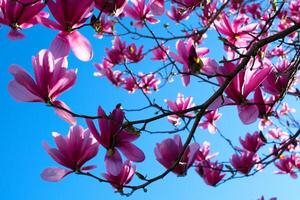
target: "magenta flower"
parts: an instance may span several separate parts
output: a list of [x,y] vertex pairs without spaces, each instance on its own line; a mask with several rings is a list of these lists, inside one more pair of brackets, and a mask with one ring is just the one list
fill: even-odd
[[109,34],[113,35],[114,33],[114,28],[115,22],[109,19],[105,19],[107,18],[104,15],[98,20],[95,19],[95,20],[92,25],[96,33],[94,36],[95,37],[99,39],[101,39],[103,38],[103,34]]
[[128,76],[130,77],[126,77],[124,80],[124,89],[125,89],[130,93],[136,92],[135,91],[138,87],[136,81],[134,77]]
[[235,169],[239,172],[246,175],[249,173],[255,164],[255,154],[251,152],[247,151],[244,151],[240,154],[234,154],[230,160],[230,162]]
[[283,156],[282,154],[279,161],[274,163],[275,165],[280,171],[275,171],[276,174],[289,174],[291,177],[292,178],[296,179],[297,177],[297,175],[293,169],[295,166],[295,162],[294,158],[295,158],[293,155],[289,156]]
[[119,71],[120,70],[113,71],[112,68],[113,66],[109,61],[105,60],[104,59],[103,64],[101,64],[95,63],[94,65],[98,71],[96,72],[94,72],[94,76],[99,77],[106,76],[110,82],[114,85],[118,87],[122,85],[124,83],[124,79],[122,78],[123,72]]
[[225,174],[222,174],[223,165],[222,164],[218,164],[218,162],[215,162],[213,163],[209,161],[203,161],[195,168],[196,172],[203,178],[206,184],[211,186],[215,186],[224,178]]
[[88,129],[84,129],[80,126],[72,126],[69,130],[67,137],[63,137],[58,133],[54,132],[53,135],[57,148],[50,148],[47,143],[43,143],[44,147],[50,156],[58,163],[68,169],[53,167],[46,168],[42,173],[41,176],[44,180],[48,181],[57,182],[70,173],[94,169],[96,166],[92,165],[83,167],[83,165],[97,155],[98,151],[99,145],[92,135]]
[[263,86],[263,90],[268,93],[275,96],[279,96],[284,92],[285,92],[288,85],[290,82],[291,71],[292,73],[291,66],[292,66],[287,59],[279,59],[279,61],[276,65],[274,70],[269,74],[262,84]]
[[[183,151],[183,146],[180,135],[175,135],[173,139],[166,139],[160,143],[157,144],[155,149],[154,150],[156,158],[165,168],[170,169],[173,165],[179,158],[180,153]],[[194,162],[200,146],[198,143],[194,143],[190,145],[189,145],[182,157],[182,158],[175,168],[172,170],[175,174],[180,175],[185,175],[187,171],[192,165]]]
[[[171,101],[166,99],[165,101],[170,109],[174,112],[181,111],[183,111],[190,108],[194,107],[195,105],[196,104],[192,103],[193,99],[193,97],[190,97],[184,98],[184,95],[180,93],[179,92],[176,101],[176,102]],[[191,113],[184,113],[186,114],[178,115],[169,115],[168,117],[168,121],[174,125],[176,125],[174,126],[180,125],[180,117],[189,116],[193,116],[193,114]]]
[[151,9],[150,8],[151,4],[146,4],[145,0],[131,0],[131,1],[133,5],[131,6],[130,7],[128,3],[124,10],[125,15],[129,16],[130,17],[135,20],[137,21],[133,23],[134,26],[138,28],[142,28],[144,26],[144,22],[148,22],[152,24],[155,24],[159,22],[159,20],[155,19],[151,13]]
[[47,4],[53,16],[57,22],[44,18],[40,20],[40,23],[49,28],[60,31],[59,33],[53,41],[50,47],[50,49],[54,55],[55,58],[60,58],[69,55],[70,47],[77,58],[83,61],[89,61],[93,55],[91,46],[88,40],[75,29],[81,27],[91,14],[94,5],[93,0],[87,0],[83,1],[79,0],[66,1],[62,0],[48,0]]
[[157,16],[163,15],[163,14],[165,10],[165,0],[150,0],[150,3],[149,1],[151,12],[155,15],[159,15]]
[[219,21],[215,21],[215,26],[218,32],[227,36],[226,40],[232,44],[238,47],[245,47],[247,46],[249,41],[254,40],[253,35],[255,35],[254,31],[255,31],[258,26],[257,24],[249,24],[245,25],[245,21],[238,18],[234,19],[232,23],[225,14],[223,14]]
[[[32,63],[34,70],[35,78],[35,82],[27,72],[20,67],[16,65],[11,65],[9,69],[10,73],[14,76],[14,80],[9,83],[8,88],[9,93],[18,101],[25,102],[43,102],[48,103],[50,102],[55,105],[63,107],[67,109],[69,108],[62,102],[55,99],[65,91],[71,88],[75,84],[76,78],[76,70],[67,70],[67,62],[66,58],[55,62],[51,52],[46,50],[41,50],[36,57],[32,57]],[[57,113],[63,118],[73,124],[76,123],[75,119],[69,114],[57,108]]]
[[[260,62],[254,62],[252,67],[246,69],[240,72],[232,81],[228,86],[225,91],[229,99],[234,102],[231,103],[237,105],[238,110],[240,119],[244,124],[248,124],[252,123],[256,120],[259,115],[259,108],[255,105],[251,104],[252,101],[247,100],[248,95],[252,92],[255,91],[266,78],[270,73],[272,71],[272,67],[268,59],[264,64],[264,68],[261,69],[261,65]],[[220,72],[222,74],[230,74],[236,67],[236,65],[230,62],[225,62],[223,69],[221,67]],[[218,81],[220,85],[223,85],[225,78],[221,77],[217,77]],[[258,104],[265,102],[254,102]],[[248,102],[251,105],[247,105]]]
[[182,75],[182,81],[184,86],[188,86],[190,82],[190,76],[191,74],[204,73],[210,75],[215,72],[218,65],[214,60],[208,58],[204,58],[205,55],[209,52],[209,48],[196,48],[193,44],[193,40],[189,39],[186,43],[182,40],[178,40],[176,44],[176,49],[178,53],[178,55],[172,52],[170,54],[174,60],[182,64],[183,64]]
[[116,17],[122,14],[124,8],[127,4],[128,0],[94,0],[96,8],[103,12],[107,14],[110,14],[116,16]]
[[212,134],[213,134],[217,131],[215,123],[218,119],[219,120],[222,115],[221,113],[218,113],[218,110],[214,110],[209,112],[205,115],[205,121],[199,121],[201,122],[197,125],[199,126],[203,129],[208,129],[208,131]]
[[125,57],[124,52],[126,48],[126,42],[121,41],[119,36],[118,36],[112,41],[113,47],[112,45],[112,49],[105,49],[106,51],[107,57],[105,59],[113,65],[121,64],[124,63],[125,59]]
[[[42,11],[46,4],[41,1],[29,0],[21,0],[17,1],[9,0],[4,0],[0,1],[0,23],[4,24],[11,27],[11,29],[9,33],[8,32],[8,37],[13,40],[20,39],[24,38],[25,36],[21,33],[18,31],[20,30],[29,28],[38,23],[38,19],[40,18],[44,18],[48,17],[48,14]],[[28,6],[24,6],[24,4],[28,4]]]
[[152,50],[153,58],[152,56],[151,60],[160,60],[165,61],[167,58],[167,53],[169,53],[169,48],[164,46],[165,45],[161,44],[160,47],[156,47],[156,48]]
[[131,61],[133,62],[137,62],[141,61],[144,57],[143,52],[142,53],[143,49],[144,46],[143,45],[141,46],[137,49],[136,45],[134,43],[130,45],[125,49],[124,53],[127,58]]
[[201,1],[197,0],[172,0],[172,3],[177,3],[179,5],[184,7],[184,9],[194,9],[195,7],[199,7],[201,3]]
[[284,140],[289,138],[289,134],[286,132],[281,131],[281,129],[279,128],[275,128],[277,129],[269,129],[267,136],[269,139],[278,140]]
[[261,140],[259,132],[255,131],[257,132],[252,133],[254,134],[247,133],[245,139],[243,140],[240,136],[239,140],[241,144],[244,149],[253,153],[255,153],[259,150],[258,149],[265,143]]
[[289,103],[284,102],[282,105],[282,106],[278,113],[280,115],[287,115],[292,112],[296,112],[297,111],[293,108],[290,108],[288,104]]
[[120,172],[118,175],[114,175],[109,172],[101,174],[107,181],[109,181],[112,186],[119,192],[123,190],[123,187],[131,181],[135,173],[136,169],[136,168],[130,161],[126,160],[122,165],[122,167]]
[[121,151],[129,160],[137,162],[142,162],[145,158],[143,151],[133,144],[131,143],[139,137],[139,133],[130,131],[122,128],[125,113],[118,107],[114,109],[110,116],[107,116],[100,106],[98,109],[98,116],[101,117],[98,121],[101,133],[99,133],[91,119],[86,119],[87,124],[92,133],[98,142],[107,150],[105,158],[105,164],[108,172],[114,176],[118,176],[122,169],[122,159],[119,151]]
[[200,146],[199,152],[197,153],[196,160],[201,162],[202,161],[208,161],[213,158],[217,156],[219,154],[218,152],[211,154],[210,153],[210,143],[206,141]]
[[151,93],[151,89],[155,91],[158,91],[158,86],[161,82],[161,80],[157,78],[156,79],[156,74],[152,73],[150,73],[146,75],[142,73],[139,73],[139,76],[141,80],[138,83],[139,88],[143,90],[144,92],[149,94]]
[[181,7],[177,7],[176,9],[176,7],[172,5],[170,10],[167,12],[167,16],[174,21],[178,23],[182,20],[187,19],[188,19],[189,16],[191,12],[190,11],[190,10],[185,9]]

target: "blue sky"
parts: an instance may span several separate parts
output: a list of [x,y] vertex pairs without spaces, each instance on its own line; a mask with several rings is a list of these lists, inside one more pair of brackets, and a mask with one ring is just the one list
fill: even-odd
[[[148,187],[148,192],[138,191],[132,196],[127,198],[115,193],[110,185],[99,183],[91,179],[74,175],[69,176],[58,183],[51,183],[43,181],[40,177],[40,171],[49,166],[58,166],[45,152],[41,144],[44,140],[53,145],[51,134],[52,130],[66,135],[69,128],[68,124],[57,117],[52,109],[40,103],[18,103],[7,93],[7,84],[12,78],[7,69],[11,63],[19,64],[32,74],[31,56],[35,55],[40,49],[48,47],[56,32],[40,26],[36,26],[23,32],[27,35],[26,40],[16,41],[9,41],[6,36],[8,29],[4,27],[0,29],[0,56],[1,60],[0,69],[0,79],[1,131],[0,150],[1,162],[0,168],[1,174],[0,182],[1,200],[64,200],[68,199],[77,200],[86,199],[93,200],[104,199],[109,200],[126,199],[130,200],[181,199],[203,199],[254,200],[264,193],[266,197],[278,196],[280,200],[292,200],[298,198],[300,180],[293,180],[286,176],[273,175],[274,168],[270,167],[264,172],[248,178],[234,180],[216,188],[206,186],[198,175],[191,169],[186,177],[180,178],[172,174]],[[92,63],[101,61],[104,54],[104,47],[111,47],[110,38],[99,40],[92,37],[92,32],[85,29],[83,33],[89,37],[94,49],[94,57],[91,62],[83,63],[76,59],[71,52],[69,59],[69,68],[78,68],[78,81],[74,88],[64,94],[60,99],[66,102],[74,110],[80,113],[95,114],[98,105],[102,106],[107,112],[114,108],[116,104],[121,103],[126,108],[132,108],[137,105],[143,106],[144,100],[139,91],[132,95],[128,94],[125,90],[116,88],[109,83],[106,79],[93,77],[94,68]],[[156,143],[170,136],[166,135],[155,135],[143,134],[136,144],[144,149],[146,156],[146,162],[137,165],[138,170],[151,177],[163,172],[164,168],[156,161],[153,152]],[[201,103],[212,89],[201,84],[186,88],[182,88],[180,79],[175,79],[174,83],[164,88],[157,94],[150,95],[162,104],[165,98],[175,100],[178,92],[182,92],[185,96],[194,96],[197,103]],[[233,142],[237,145],[238,136],[256,130],[257,124],[250,126],[243,126],[237,117],[236,109],[225,108],[221,110],[223,116],[218,123],[219,127],[226,136],[233,138]],[[201,143],[206,140],[212,141],[212,150],[220,152],[220,156],[227,157],[233,153],[220,137],[199,129],[196,134],[197,141]],[[204,44],[211,49],[210,56],[214,58],[220,58],[221,47],[213,40]],[[93,172],[98,175],[104,171],[103,160],[104,151],[102,147],[99,154],[91,163],[100,166]],[[150,71],[155,69],[160,63],[146,62],[142,65],[137,65],[141,70]],[[167,120],[162,120],[152,127],[168,128]],[[147,116],[133,113],[128,115],[134,119]],[[299,107],[296,102],[290,101],[292,107]],[[79,119],[79,124],[86,127],[83,121]],[[296,119],[300,118],[299,113],[295,113]],[[135,177],[133,183],[139,182]],[[145,46],[151,45],[146,41]],[[183,138],[187,135],[183,132]]]

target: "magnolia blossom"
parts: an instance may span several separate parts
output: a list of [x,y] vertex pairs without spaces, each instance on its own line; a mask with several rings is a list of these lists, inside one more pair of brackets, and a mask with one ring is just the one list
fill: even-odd
[[[148,22],[152,24],[155,24],[159,22],[156,18],[155,19],[151,13],[151,5],[153,9],[153,5],[152,4],[148,3],[146,6],[146,1],[144,0],[131,0],[131,1],[133,5],[131,7],[128,3],[124,10],[126,16],[127,15],[137,21],[133,23],[134,26],[138,28],[142,28],[144,26],[144,22]],[[157,9],[155,9],[153,10],[157,11]],[[158,12],[160,12],[159,10]]]
[[286,132],[281,131],[281,129],[279,128],[271,128],[273,129],[269,129],[267,136],[269,139],[278,140],[284,140],[289,138],[289,134]]
[[190,10],[185,9],[180,7],[176,7],[172,5],[170,10],[168,11],[167,12],[167,16],[174,21],[178,23],[183,20],[185,19],[189,19],[188,18],[191,13]]
[[125,113],[118,107],[114,109],[110,116],[106,116],[106,115],[100,106],[98,109],[98,116],[100,117],[98,120],[99,127],[101,132],[99,133],[91,119],[86,119],[87,124],[90,130],[96,139],[107,151],[105,157],[105,164],[108,172],[114,176],[118,176],[122,170],[122,158],[120,152],[121,151],[129,160],[137,162],[142,162],[145,158],[143,151],[133,144],[131,143],[139,137],[138,133],[131,130],[122,128]]
[[[248,124],[252,123],[256,120],[259,115],[259,108],[255,105],[265,102],[255,102],[253,106],[254,100],[248,101],[247,98],[251,92],[255,91],[266,78],[272,70],[271,64],[269,60],[265,60],[263,67],[261,69],[261,63],[257,61],[252,62],[252,66],[240,72],[234,77],[232,81],[225,90],[227,97],[224,103],[230,104],[237,105],[238,110],[240,119],[244,124]],[[230,74],[236,67],[236,65],[230,62],[225,62],[224,67],[219,69],[221,74]],[[223,77],[218,77],[217,79],[220,85],[223,85],[225,78]],[[232,101],[232,104],[227,102]],[[251,105],[247,105],[248,102]]]
[[40,19],[40,23],[49,28],[60,31],[59,33],[53,41],[50,47],[50,49],[54,55],[55,58],[59,58],[69,55],[70,47],[77,58],[83,61],[89,61],[93,55],[91,46],[88,40],[76,30],[79,27],[89,18],[94,5],[93,0],[87,0],[83,1],[79,0],[73,0],[72,3],[67,3],[63,0],[48,0],[47,4],[53,16],[57,22],[44,18]]
[[[56,106],[66,108],[64,109],[70,110],[67,105],[60,101],[57,101],[56,98],[65,91],[71,88],[75,84],[76,78],[76,70],[67,70],[67,66],[68,64],[66,58],[59,61],[55,61],[53,57],[51,52],[46,50],[41,50],[36,56],[32,58],[32,62],[35,78],[35,82],[27,72],[20,67],[16,65],[11,65],[9,69],[10,73],[14,76],[14,80],[11,81],[8,85],[8,90],[11,95],[18,101],[27,102],[41,102],[50,103]],[[69,114],[65,112],[61,109],[56,109],[57,113],[63,118],[73,124],[77,121]]]
[[215,110],[208,112],[205,116],[206,119],[203,121],[199,121],[201,122],[197,125],[204,129],[208,129],[208,131],[212,134],[214,134],[215,133],[217,129],[216,130],[215,122],[223,115],[220,113],[218,113],[218,110]]
[[224,178],[225,174],[223,173],[222,172],[223,166],[222,164],[218,164],[218,162],[203,161],[195,168],[196,172],[203,178],[206,184],[211,186],[215,186]]
[[178,53],[178,55],[172,52],[170,54],[174,60],[182,64],[183,64],[182,77],[182,81],[184,86],[188,86],[190,82],[190,75],[194,73],[204,73],[208,75],[210,75],[214,74],[218,65],[214,60],[208,58],[204,58],[205,55],[209,52],[209,48],[197,48],[193,45],[193,41],[194,40],[190,39],[186,42],[182,40],[178,40],[176,44],[176,49]]
[[245,139],[242,139],[240,136],[239,140],[241,144],[244,149],[251,152],[255,153],[259,150],[258,149],[265,143],[261,140],[259,132],[254,132],[253,134],[247,133]]
[[255,158],[256,158],[254,153],[248,151],[244,151],[240,154],[234,154],[230,160],[231,163],[234,168],[239,172],[246,175],[249,173],[255,164]]
[[275,165],[280,171],[275,171],[276,174],[289,174],[293,179],[297,178],[297,175],[295,171],[294,172],[295,163],[294,156],[292,155],[290,156],[281,156],[279,161],[278,161],[274,163]]
[[284,102],[282,105],[282,106],[278,113],[280,115],[287,115],[292,112],[296,112],[297,111],[293,108],[290,108],[288,104],[289,103]]
[[118,175],[114,175],[109,172],[101,174],[107,181],[109,181],[112,186],[119,192],[123,190],[123,187],[131,181],[135,173],[136,169],[136,168],[130,161],[126,160],[122,165],[122,167],[120,172]]
[[[160,143],[157,144],[155,149],[154,150],[156,158],[165,168],[170,169],[173,165],[179,158],[180,153],[183,151],[183,146],[180,135],[175,135],[173,139],[166,139]],[[181,159],[174,169],[172,170],[175,174],[180,175],[185,175],[188,169],[191,167],[195,160],[198,151],[200,147],[201,146],[197,143],[192,143],[194,144],[189,145],[185,151]]]
[[209,161],[213,158],[217,156],[219,154],[218,152],[210,154],[210,143],[206,141],[201,145],[200,146],[199,152],[198,152],[196,157],[196,161]]
[[127,4],[128,0],[94,0],[96,8],[97,8],[101,11],[105,13],[113,15],[117,17],[118,16],[122,14],[124,8]]
[[139,73],[139,74],[140,81],[138,83],[138,87],[143,90],[143,92],[150,94],[151,93],[151,89],[155,91],[158,91],[158,86],[161,82],[161,80],[157,78],[155,73],[151,73],[147,74]]
[[130,45],[125,49],[124,53],[127,58],[131,61],[134,62],[138,62],[144,58],[143,51],[143,47],[145,46],[141,45],[138,49],[134,43]]
[[92,135],[88,129],[84,129],[80,126],[72,126],[69,131],[68,135],[65,138],[58,133],[54,132],[53,135],[57,148],[50,148],[47,143],[43,143],[44,147],[50,156],[58,163],[63,166],[67,168],[67,169],[55,167],[51,167],[47,168],[42,172],[41,177],[45,180],[49,181],[56,182],[60,180],[67,175],[73,172],[77,172],[94,169],[96,166],[92,165],[88,166],[83,166],[85,163],[97,155],[99,145]]
[[151,12],[155,15],[159,15],[157,16],[163,15],[163,14],[165,10],[165,0],[150,0],[150,3],[149,1]]
[[160,60],[165,61],[167,58],[167,53],[169,53],[169,48],[164,46],[162,43],[161,45],[152,50],[153,58],[152,56],[151,60]]
[[106,60],[113,65],[121,64],[124,63],[125,59],[125,54],[124,54],[126,47],[126,42],[119,39],[121,38],[117,36],[112,42],[112,49],[105,49],[107,55],[105,59]]
[[[183,111],[190,108],[194,107],[195,105],[196,104],[192,103],[193,99],[193,97],[190,97],[184,98],[184,95],[180,93],[179,92],[176,101],[176,102],[171,101],[166,99],[165,101],[168,105],[168,106],[173,112],[182,111]],[[169,115],[168,117],[168,121],[174,125],[176,125],[176,126],[180,124],[180,117],[187,116],[193,116],[193,114],[188,112],[180,115]]]
[[[31,0],[21,0],[17,1],[13,0],[1,0],[0,3],[0,24],[4,24],[11,27],[11,29],[9,33],[8,32],[8,37],[13,40],[17,39],[21,39],[25,37],[19,30],[25,29],[29,28],[38,23],[38,19],[43,18],[47,18],[48,14],[42,11],[46,4],[41,1]],[[22,5],[26,3],[31,5],[24,7],[26,6]]]
[[254,31],[255,31],[258,25],[259,24],[249,24],[245,25],[245,21],[240,19],[241,18],[235,18],[232,23],[227,16],[228,15],[222,14],[222,17],[220,17],[220,20],[214,22],[216,28],[218,32],[227,36],[226,41],[238,47],[246,47],[249,41],[254,40],[253,35],[255,35]]

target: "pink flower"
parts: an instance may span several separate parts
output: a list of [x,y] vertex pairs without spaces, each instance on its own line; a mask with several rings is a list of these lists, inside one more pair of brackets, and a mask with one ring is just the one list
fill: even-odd
[[249,41],[254,40],[253,35],[255,35],[254,31],[255,31],[258,26],[257,24],[249,24],[245,25],[245,21],[238,19],[240,18],[235,18],[231,23],[229,19],[224,13],[220,18],[220,20],[219,21],[215,21],[215,26],[218,32],[227,36],[226,40],[232,44],[238,47],[245,47],[247,46]]
[[[40,18],[44,18],[48,17],[48,14],[42,11],[46,4],[41,1],[27,0],[21,0],[17,1],[9,0],[4,0],[0,1],[0,23],[4,24],[11,27],[11,29],[9,33],[8,32],[8,37],[13,40],[20,39],[24,38],[25,36],[21,33],[18,31],[20,30],[29,28],[38,23],[38,19]],[[28,4],[28,6],[24,6],[24,4]]]
[[290,77],[292,72],[291,67],[292,66],[287,59],[279,59],[279,61],[274,69],[267,77],[262,84],[263,86],[263,90],[268,93],[272,95],[277,96],[281,95],[282,93],[286,91],[287,87],[291,77]]
[[149,1],[151,12],[155,15],[159,15],[157,16],[163,15],[165,8],[165,0],[150,0],[150,3]]
[[94,0],[96,8],[103,12],[107,14],[110,14],[116,16],[116,17],[122,14],[124,8],[127,4],[128,0]]
[[[180,93],[179,92],[176,101],[177,102],[174,102],[169,100],[165,100],[165,101],[170,109],[174,112],[180,111],[184,111],[185,110],[194,107],[195,105],[196,104],[192,103],[193,99],[193,97],[190,97],[184,98],[184,95]],[[180,124],[180,117],[189,116],[193,116],[193,114],[189,113],[184,113],[186,114],[178,115],[172,115],[168,116],[168,121],[174,125],[176,126]]]
[[98,121],[101,133],[99,133],[91,119],[86,119],[87,124],[92,133],[98,142],[107,150],[105,158],[105,164],[108,172],[115,176],[119,175],[122,169],[122,159],[119,151],[121,151],[129,160],[137,162],[142,162],[145,158],[143,151],[133,144],[131,143],[136,140],[140,135],[136,132],[132,132],[132,130],[123,129],[122,127],[125,114],[122,110],[118,107],[114,109],[110,116],[106,116],[106,115],[100,106],[98,109],[98,116],[101,117]]
[[244,149],[253,153],[255,153],[259,150],[258,149],[265,143],[261,140],[259,132],[254,132],[253,134],[247,133],[245,139],[243,140],[240,136],[239,140],[241,144]]
[[55,161],[68,169],[53,167],[46,168],[42,173],[41,176],[44,180],[49,181],[56,182],[60,180],[67,175],[71,173],[76,172],[83,170],[90,170],[97,167],[93,165],[89,166],[82,167],[85,163],[97,155],[98,151],[99,144],[97,142],[92,136],[89,130],[87,129],[84,130],[81,126],[72,126],[69,131],[67,137],[63,137],[58,133],[54,132],[53,135],[57,148],[50,148],[47,143],[43,143],[44,147],[48,153]]
[[143,44],[138,50],[135,44],[134,43],[130,45],[125,49],[124,53],[127,58],[131,61],[133,62],[137,62],[141,61],[144,57],[142,50],[143,52],[143,46],[144,48]]
[[158,80],[156,77],[156,74],[152,73],[150,73],[146,75],[142,73],[139,73],[140,80],[138,84],[139,88],[141,88],[144,92],[149,94],[151,93],[151,89],[155,91],[158,91],[158,86],[161,82],[159,78]]
[[205,141],[200,147],[198,154],[197,152],[196,160],[199,161],[208,161],[213,158],[217,156],[219,154],[218,152],[211,154],[210,153],[210,143],[209,143]]
[[165,54],[169,52],[169,48],[164,46],[165,45],[161,44],[160,47],[156,47],[156,48],[152,50],[153,58],[152,56],[151,60],[160,60],[165,61],[167,58],[167,54]]
[[126,46],[126,42],[121,41],[119,36],[118,36],[112,41],[113,47],[112,45],[112,49],[106,49],[106,51],[107,57],[105,59],[113,65],[121,64],[124,63],[125,59],[124,50],[125,52]]
[[[247,68],[236,75],[226,89],[225,92],[228,98],[234,102],[231,103],[237,105],[238,110],[240,119],[244,124],[248,124],[252,123],[256,120],[259,115],[259,108],[255,105],[251,104],[252,101],[247,100],[248,95],[252,92],[255,91],[266,78],[270,73],[272,71],[272,67],[268,59],[263,63],[265,68],[261,68],[261,62],[254,62],[252,66]],[[236,65],[230,62],[225,62],[224,67],[220,69],[220,73],[226,75],[230,74],[236,67]],[[217,77],[218,81],[220,85],[223,85],[225,78],[223,77]],[[254,102],[257,104],[263,103],[265,102]],[[247,105],[248,102],[251,105]]]
[[201,5],[201,1],[195,0],[172,0],[172,3],[177,3],[179,5],[184,7],[184,9],[195,9],[195,7],[199,7]]
[[292,112],[296,112],[297,111],[293,108],[291,108],[287,105],[289,104],[285,102],[282,104],[282,106],[278,113],[280,115],[287,115]]
[[[56,100],[57,97],[65,91],[71,88],[75,84],[76,78],[76,70],[67,70],[67,62],[66,58],[59,61],[55,61],[50,51],[45,50],[41,50],[36,57],[32,57],[32,63],[34,70],[35,78],[35,82],[27,72],[20,67],[16,65],[11,65],[9,69],[10,73],[14,76],[14,80],[9,83],[8,88],[9,93],[18,101],[27,102],[40,102],[51,103],[55,105],[61,106],[69,110],[67,106],[62,102]],[[77,122],[75,120],[71,115],[66,113],[59,109],[57,109],[58,114],[65,119],[73,124]]]
[[198,73],[203,72],[203,73],[211,71],[217,71],[214,69],[210,69],[216,67],[216,66],[215,62],[214,64],[211,59],[203,58],[209,51],[208,48],[195,48],[193,44],[193,40],[189,39],[186,43],[182,40],[178,40],[176,44],[176,49],[178,53],[178,55],[172,52],[170,54],[174,60],[182,64],[183,64],[182,75],[182,81],[184,86],[188,86],[190,82],[190,75],[194,73]]
[[297,178],[297,174],[295,173],[293,169],[295,165],[295,160],[292,158],[295,158],[291,155],[292,156],[283,156],[282,154],[279,161],[274,163],[275,165],[280,171],[277,171],[274,173],[279,174],[288,174],[292,177],[290,178]]
[[115,22],[109,19],[105,19],[107,18],[103,15],[98,21],[95,17],[94,19],[92,18],[94,21],[90,20],[92,21],[92,25],[96,33],[94,36],[95,37],[99,39],[101,39],[103,38],[103,34],[109,34],[113,35],[114,33],[114,28]]
[[217,130],[215,124],[216,121],[219,120],[222,115],[223,114],[218,113],[218,110],[216,110],[208,112],[205,116],[206,120],[204,121],[199,121],[201,122],[197,125],[199,126],[203,129],[208,129],[208,131],[212,134],[214,134],[216,131]]
[[40,21],[43,25],[49,28],[60,31],[59,33],[53,41],[50,47],[50,49],[54,55],[55,58],[60,58],[69,55],[70,47],[77,58],[83,61],[90,61],[93,55],[91,46],[88,40],[75,29],[81,27],[91,14],[94,5],[93,0],[84,0],[86,1],[76,0],[69,1],[61,0],[48,0],[47,4],[53,16],[57,22],[48,19],[42,18]]
[[138,87],[136,83],[136,82],[135,78],[131,77],[126,77],[124,80],[124,88],[130,93],[136,92],[135,91]]
[[255,164],[255,154],[251,152],[245,151],[244,151],[240,154],[234,154],[230,160],[230,162],[235,169],[241,173],[247,175],[251,170]]
[[144,26],[144,22],[148,22],[152,24],[155,24],[159,22],[159,20],[155,19],[151,13],[151,9],[150,8],[151,4],[146,4],[145,0],[131,0],[131,1],[133,5],[131,6],[130,7],[128,3],[124,10],[125,14],[135,20],[137,21],[133,23],[134,26],[138,28],[142,28]]
[[225,174],[221,174],[222,172],[223,166],[222,164],[218,164],[218,162],[215,162],[213,163],[209,161],[203,161],[195,168],[196,172],[203,178],[206,184],[211,186],[215,186],[224,178]]
[[109,181],[112,186],[118,191],[122,191],[124,186],[129,183],[132,179],[135,173],[136,169],[136,167],[132,165],[132,164],[130,161],[126,160],[122,165],[122,167],[120,172],[118,175],[114,175],[109,172],[101,174],[107,181]]
[[190,10],[185,9],[181,7],[176,8],[176,7],[172,5],[170,10],[167,12],[167,16],[174,21],[178,23],[182,20],[187,19],[188,19],[189,16],[191,12],[190,11]]
[[106,76],[110,82],[114,85],[118,87],[124,84],[124,79],[122,78],[123,72],[119,71],[120,70],[113,71],[112,69],[113,65],[106,60],[105,61],[104,59],[103,64],[95,63],[94,65],[98,71],[96,72],[94,72],[94,76],[99,77]]
[[[182,143],[181,138],[179,135],[175,135],[173,139],[166,139],[160,143],[157,144],[155,150],[154,150],[156,158],[165,168],[170,169],[173,165],[179,158],[180,153],[183,151],[183,147]],[[182,158],[176,167],[172,170],[175,174],[180,175],[185,175],[187,170],[191,167],[195,160],[198,151],[200,147],[198,143],[194,143],[190,145],[189,145],[182,157]]]
[[289,138],[289,134],[285,132],[281,131],[281,129],[279,128],[275,128],[277,129],[269,129],[267,136],[269,138],[275,140],[284,140]]

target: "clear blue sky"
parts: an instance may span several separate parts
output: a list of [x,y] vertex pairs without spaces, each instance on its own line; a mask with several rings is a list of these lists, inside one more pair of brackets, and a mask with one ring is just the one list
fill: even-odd
[[[40,103],[18,103],[7,93],[7,84],[12,78],[7,69],[11,63],[19,64],[32,74],[31,56],[35,55],[40,49],[48,47],[56,32],[40,26],[24,31],[27,36],[25,40],[17,41],[9,41],[6,36],[8,28],[0,28],[0,56],[1,60],[0,69],[0,98],[1,128],[0,153],[1,161],[0,170],[1,174],[0,183],[0,200],[80,200],[84,199],[95,200],[101,199],[112,200],[123,199],[136,200],[187,199],[191,200],[198,199],[254,200],[264,193],[266,197],[277,196],[281,200],[299,200],[299,180],[292,180],[287,176],[273,175],[273,167],[269,167],[265,172],[249,178],[231,181],[217,188],[206,186],[198,175],[191,169],[186,177],[178,178],[172,174],[148,187],[148,193],[139,191],[129,198],[122,197],[114,192],[110,185],[99,183],[91,179],[74,175],[69,176],[58,183],[51,183],[43,181],[40,177],[40,171],[49,166],[59,166],[47,154],[42,147],[41,143],[44,139],[53,146],[51,132],[56,131],[66,135],[69,125],[56,116],[53,110]],[[69,58],[69,68],[78,68],[78,81],[74,88],[67,92],[60,98],[79,113],[94,114],[99,104],[109,111],[118,103],[122,103],[125,108],[132,108],[136,105],[143,106],[143,99],[139,92],[130,95],[124,90],[115,88],[104,78],[100,79],[93,76],[94,68],[92,63],[101,61],[104,54],[104,47],[111,47],[110,38],[101,40],[94,39],[91,32],[84,30],[85,35],[88,35],[94,49],[94,57],[92,62],[84,63],[79,61],[71,54]],[[138,165],[138,169],[151,177],[160,173],[164,170],[161,165],[156,162],[153,152],[156,143],[170,136],[166,135],[153,135],[143,134],[136,144],[144,149],[146,156],[146,161]],[[244,126],[238,121],[236,109],[222,109],[223,116],[218,123],[219,127],[225,135],[233,139],[237,146],[238,135],[243,135],[248,131],[255,131],[257,124],[250,126]],[[180,79],[176,79],[174,83],[159,92],[156,100],[162,103],[164,98],[175,99],[178,92],[182,92],[186,96],[193,95],[198,104],[208,95],[206,89],[201,85],[183,88]],[[208,132],[198,129],[197,134],[197,140],[201,143],[206,140],[212,141],[212,150],[220,152],[220,156],[226,157],[232,153],[227,144],[216,135],[212,136]],[[104,171],[103,160],[104,151],[102,147],[98,156],[90,162],[99,166],[94,172],[97,175]],[[212,49],[210,56],[220,58],[221,47],[214,42],[208,42],[207,46]],[[151,71],[161,64],[146,62],[144,65],[138,65],[142,70]],[[296,102],[291,102],[291,106],[297,106]],[[166,121],[158,126],[165,127]],[[294,115],[300,119],[299,112]],[[79,124],[86,126],[80,119]],[[131,117],[136,118],[140,117],[132,114]],[[185,137],[186,133],[181,134]],[[136,178],[133,183],[137,182]]]

